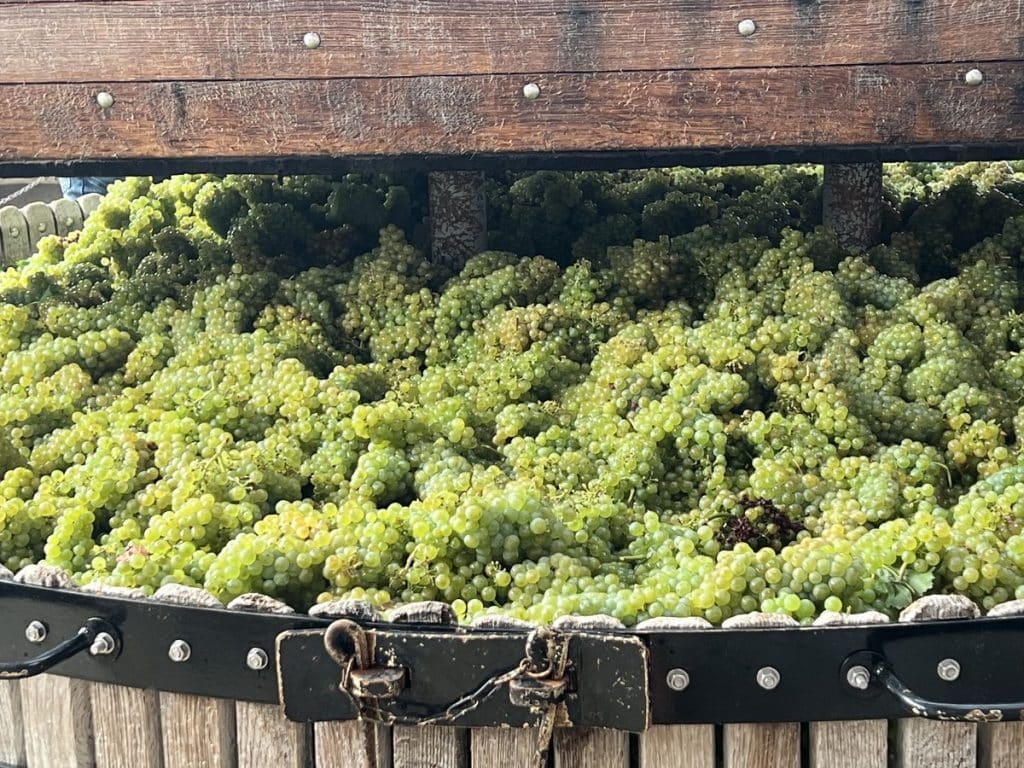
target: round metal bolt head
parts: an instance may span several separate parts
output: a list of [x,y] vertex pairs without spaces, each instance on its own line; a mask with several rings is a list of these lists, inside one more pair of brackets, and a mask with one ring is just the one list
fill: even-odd
[[191,647],[186,641],[178,639],[172,642],[168,651],[168,657],[173,661],[177,663],[187,662],[191,655]]
[[961,672],[961,666],[955,659],[947,658],[939,662],[937,666],[937,673],[939,678],[945,681],[950,682],[957,680]]
[[269,658],[267,653],[263,649],[254,647],[250,649],[247,655],[246,660],[247,667],[253,670],[261,670],[266,668],[269,662]]
[[20,229],[17,227],[11,227],[10,232],[11,236],[14,237],[18,237],[20,234]]
[[690,677],[687,671],[680,668],[676,668],[669,671],[666,677],[666,683],[671,690],[678,691],[683,691],[690,685]]
[[44,641],[47,635],[47,626],[38,620],[33,620],[27,626],[25,630],[25,636],[28,641],[34,643],[40,643]]
[[965,76],[965,81],[968,86],[979,86],[984,80],[984,74],[978,69],[970,69]]
[[860,690],[867,690],[870,685],[871,679],[871,675],[868,669],[860,664],[852,667],[847,671],[846,679],[847,683],[853,688]]
[[316,49],[321,45],[321,38],[319,34],[315,32],[307,32],[303,38],[303,43],[306,48],[311,50]]
[[109,655],[113,653],[116,648],[116,643],[113,637],[108,633],[104,632],[100,632],[94,639],[90,647],[90,654],[96,656]]
[[45,223],[44,222],[40,222],[37,226],[37,228],[40,233],[44,233],[45,232],[47,228]]
[[96,103],[103,109],[107,109],[113,106],[114,102],[114,97],[109,92],[101,91],[96,96]]
[[757,684],[765,690],[773,690],[778,686],[781,680],[780,674],[776,668],[768,666],[758,670],[756,677]]
[[744,37],[751,37],[757,30],[757,25],[752,19],[744,19],[738,23],[737,28],[739,34]]
[[535,83],[527,83],[523,88],[523,96],[529,100],[535,100],[540,97],[541,91],[540,86]]

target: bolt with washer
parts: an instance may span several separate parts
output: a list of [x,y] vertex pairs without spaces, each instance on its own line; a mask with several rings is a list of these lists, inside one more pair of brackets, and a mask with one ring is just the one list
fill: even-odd
[[29,642],[38,644],[44,641],[47,636],[48,631],[45,624],[37,620],[32,620],[27,626],[25,630],[25,637]]
[[679,668],[674,668],[668,672],[666,679],[666,683],[671,690],[678,691],[683,691],[690,685],[690,676],[686,670]]
[[168,656],[173,662],[180,663],[188,661],[191,656],[191,647],[185,640],[177,639],[171,643],[168,652]]
[[854,665],[847,671],[846,678],[848,685],[858,690],[866,690],[870,687],[871,675],[868,669],[861,665]]
[[961,671],[961,667],[958,661],[950,657],[939,662],[937,666],[937,671],[938,677],[944,681],[949,682],[955,681],[959,678]]
[[767,666],[758,670],[756,677],[757,684],[762,688],[766,690],[772,690],[776,688],[781,681],[781,676],[779,672],[775,667]]
[[100,632],[95,637],[90,647],[90,654],[94,656],[101,656],[113,654],[116,648],[116,641],[108,632]]
[[269,660],[268,654],[262,648],[254,647],[249,650],[246,659],[247,668],[254,670],[260,670],[264,669],[268,666]]

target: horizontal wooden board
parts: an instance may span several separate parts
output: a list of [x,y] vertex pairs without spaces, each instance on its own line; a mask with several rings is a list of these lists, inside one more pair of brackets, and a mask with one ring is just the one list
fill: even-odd
[[[756,67],[938,62],[974,63],[1022,58],[1024,23],[1018,3],[1007,0],[934,1],[912,0],[555,0],[347,0],[114,0],[79,2],[32,2],[4,0],[0,39],[0,83],[111,81],[240,80],[563,72],[567,73]],[[755,21],[758,30],[750,37],[740,36],[736,25],[745,18]],[[321,46],[311,51],[302,44],[305,32],[318,32]]]
[[[1016,64],[987,64],[983,86],[966,86],[963,66],[950,64],[545,76],[535,78],[508,76],[125,84],[110,89],[116,99],[112,108],[101,111],[94,100],[99,85],[0,86],[0,168],[41,161],[121,161],[167,157],[186,167],[189,159],[218,158],[240,161],[267,158],[391,157],[405,155],[468,157],[479,153],[540,155],[614,151],[685,152],[756,148],[871,147],[883,154],[890,148],[935,145],[1024,145],[1024,69]],[[531,102],[522,96],[522,83],[530,78],[540,85],[541,97]]]

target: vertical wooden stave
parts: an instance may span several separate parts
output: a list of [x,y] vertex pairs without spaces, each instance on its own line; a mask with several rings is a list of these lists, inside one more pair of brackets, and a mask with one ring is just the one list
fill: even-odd
[[[1024,721],[981,724],[979,727],[978,762],[979,768],[1017,768],[1024,760]],[[994,607],[986,615],[994,618],[1014,616],[1024,616],[1024,600],[1014,600]]]
[[877,244],[881,237],[882,213],[883,209],[882,166],[880,162],[849,164],[826,164],[824,174],[823,199],[823,223],[835,231],[842,246],[865,250]]
[[484,173],[459,171],[455,172],[433,172],[429,174],[428,185],[431,231],[431,248],[432,260],[455,271],[460,271],[468,258],[486,249],[487,240],[486,187]]
[[83,211],[77,202],[66,198],[62,198],[50,204],[54,217],[58,236],[64,236],[81,229],[83,222]]
[[0,209],[0,267],[9,266],[29,257],[32,251],[28,229],[28,224],[23,214],[19,208],[12,206],[6,206]]
[[77,202],[81,209],[83,216],[83,220],[87,220],[90,215],[98,208],[103,199],[103,196],[95,193],[90,193],[80,197]]
[[33,253],[37,250],[39,241],[43,238],[57,233],[57,227],[54,212],[50,206],[45,203],[37,201],[29,204],[21,210],[27,221],[30,246]]
[[[13,681],[0,681],[0,765],[7,765],[24,768],[26,761],[22,711],[19,682]],[[0,580],[11,580],[14,574],[4,566],[0,564]]]
[[96,768],[122,768],[127,765],[136,768],[163,768],[163,753],[161,733],[159,694],[155,691],[101,683],[89,684],[93,719]]

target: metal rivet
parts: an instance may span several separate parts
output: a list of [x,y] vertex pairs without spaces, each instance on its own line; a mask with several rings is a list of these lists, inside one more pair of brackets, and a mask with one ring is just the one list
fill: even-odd
[[541,92],[540,86],[535,83],[527,83],[523,88],[523,96],[529,100],[535,100],[540,96]]
[[683,691],[690,685],[690,676],[686,670],[679,668],[674,668],[669,671],[666,677],[666,682],[669,688],[675,691]]
[[17,227],[11,227],[10,232],[11,236],[17,238],[20,234],[20,229]]
[[113,106],[114,102],[114,97],[108,92],[103,91],[98,93],[96,96],[96,101],[99,106],[104,109],[107,109]]
[[739,34],[744,37],[751,37],[757,30],[757,25],[752,19],[744,19],[738,23],[737,28]]
[[846,675],[846,681],[851,687],[860,690],[867,690],[870,685],[871,679],[871,675],[868,669],[860,664],[849,668]]
[[47,228],[45,223],[44,222],[40,222],[37,226],[38,231],[41,233],[45,233]]
[[957,680],[961,672],[961,666],[955,659],[947,658],[939,662],[937,666],[937,673],[939,678],[945,681],[950,682]]
[[116,643],[113,637],[109,633],[103,632],[99,632],[94,639],[90,647],[90,654],[95,656],[108,655],[112,654],[116,648]]
[[781,676],[776,668],[768,666],[758,670],[756,678],[757,684],[765,690],[773,690],[778,686],[781,680]]
[[47,635],[47,626],[38,620],[32,620],[25,629],[25,636],[28,641],[34,643],[40,643],[44,641]]
[[970,86],[977,86],[983,83],[984,77],[983,73],[978,69],[970,69],[965,76],[965,82]]
[[67,217],[64,221],[65,225],[69,227],[73,226],[75,222],[73,218],[71,217]]
[[182,663],[188,661],[191,655],[191,647],[185,640],[177,639],[171,643],[168,652],[168,657],[173,661],[177,663]]
[[249,668],[253,670],[261,670],[267,667],[269,662],[269,658],[267,653],[263,649],[255,647],[249,650],[246,659],[246,663]]
[[303,43],[307,49],[317,49],[321,44],[321,38],[319,34],[315,32],[307,32],[303,38]]

